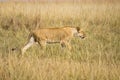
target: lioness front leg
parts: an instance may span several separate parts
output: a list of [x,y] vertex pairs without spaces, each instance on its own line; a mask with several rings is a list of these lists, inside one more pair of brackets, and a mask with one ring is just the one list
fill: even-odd
[[73,49],[72,48],[70,44],[71,43],[66,42],[65,44],[66,44],[69,50]]
[[72,49],[70,44],[69,41],[62,41],[61,44],[62,47],[67,46],[67,47],[70,51]]

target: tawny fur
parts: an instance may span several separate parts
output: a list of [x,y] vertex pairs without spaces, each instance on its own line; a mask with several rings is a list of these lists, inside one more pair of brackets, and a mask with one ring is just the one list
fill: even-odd
[[26,46],[22,48],[22,54],[31,46],[35,43],[38,42],[41,47],[42,48],[46,46],[46,43],[60,43],[62,47],[65,46],[67,46],[71,51],[70,40],[75,36],[83,38],[85,37],[83,31],[81,31],[79,27],[75,28],[69,27],[63,27],[61,28],[42,28],[37,30],[33,30],[30,34],[28,43],[25,45]]

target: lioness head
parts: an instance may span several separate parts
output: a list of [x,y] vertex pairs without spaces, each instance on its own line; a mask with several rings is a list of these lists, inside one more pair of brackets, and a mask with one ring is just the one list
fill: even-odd
[[78,34],[77,32],[77,36],[81,38],[82,39],[86,38],[85,37],[85,33],[78,27],[76,27]]

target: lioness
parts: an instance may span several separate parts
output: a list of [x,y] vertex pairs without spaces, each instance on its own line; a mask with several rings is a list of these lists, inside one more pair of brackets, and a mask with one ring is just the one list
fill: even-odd
[[64,27],[60,28],[41,28],[37,30],[33,30],[30,34],[28,43],[21,49],[23,55],[25,51],[34,44],[37,43],[41,46],[41,48],[45,47],[46,45],[46,43],[60,43],[62,47],[67,46],[71,51],[70,41],[72,38],[73,37],[79,37],[83,39],[85,36],[83,31],[81,31],[79,27],[74,28],[72,27]]

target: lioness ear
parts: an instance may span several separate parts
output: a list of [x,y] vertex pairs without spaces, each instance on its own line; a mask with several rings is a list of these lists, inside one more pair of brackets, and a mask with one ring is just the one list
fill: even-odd
[[77,32],[81,31],[80,30],[80,28],[78,27],[76,27]]

